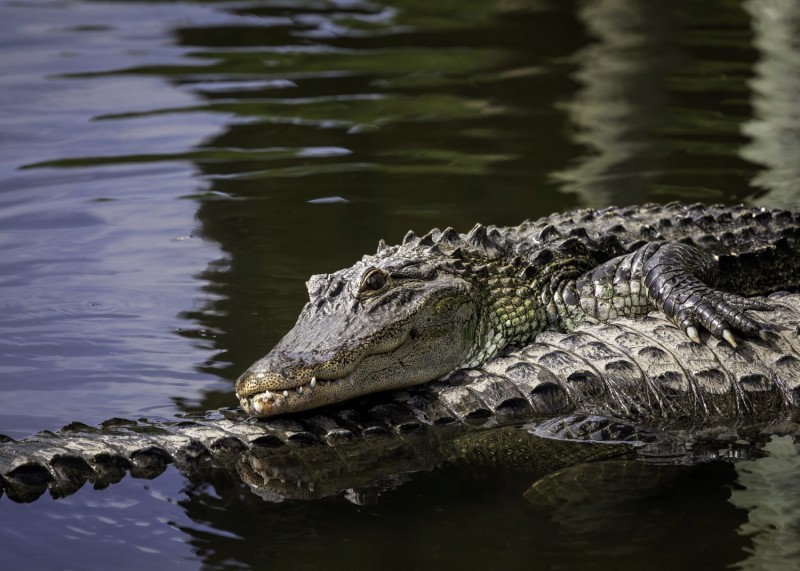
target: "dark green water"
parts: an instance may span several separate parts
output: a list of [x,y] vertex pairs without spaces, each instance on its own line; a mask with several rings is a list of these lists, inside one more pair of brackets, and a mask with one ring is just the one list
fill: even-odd
[[[289,329],[305,299],[305,278],[350,264],[382,239],[398,242],[406,231],[448,226],[464,231],[477,221],[507,225],[572,207],[679,200],[800,208],[800,5],[794,0],[709,1],[541,0],[382,1],[84,2],[18,0],[0,2],[0,433],[18,437],[78,420],[91,424],[112,416],[137,417],[231,405],[235,377]],[[102,492],[87,488],[65,499],[18,505],[0,498],[3,569],[373,569],[460,568],[552,569],[797,568],[800,564],[800,467],[786,442],[775,441],[771,458],[749,464],[711,464],[668,491],[643,499],[546,509],[525,502],[525,473],[466,474],[447,469],[417,475],[370,507],[353,505],[341,496],[315,502],[266,503],[243,488],[192,486],[173,470],[153,481],[127,480]]]

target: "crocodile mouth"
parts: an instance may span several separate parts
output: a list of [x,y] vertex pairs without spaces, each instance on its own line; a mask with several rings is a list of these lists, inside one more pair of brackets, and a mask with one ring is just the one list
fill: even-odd
[[403,364],[405,355],[413,350],[414,336],[407,334],[393,342],[387,343],[358,359],[354,359],[345,365],[325,361],[288,368],[275,367],[272,371],[269,362],[265,365],[257,363],[236,382],[242,386],[236,394],[243,409],[252,416],[263,417],[305,410],[349,399],[393,387],[398,376],[397,366]]
[[[253,416],[269,416],[289,412],[293,412],[313,407],[321,395],[330,392],[331,386],[343,382],[347,377],[336,379],[321,379],[313,375],[306,383],[287,389],[266,390],[253,394],[240,397],[240,404],[247,413]],[[308,402],[308,406],[302,405]]]

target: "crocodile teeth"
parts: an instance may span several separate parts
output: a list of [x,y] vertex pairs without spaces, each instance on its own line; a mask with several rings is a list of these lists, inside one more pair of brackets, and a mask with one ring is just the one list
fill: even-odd
[[288,398],[289,395],[288,390],[284,390],[283,392],[283,396],[284,398]]
[[268,390],[267,390],[263,392],[264,398],[269,399],[273,398],[273,397],[272,393]]
[[259,399],[254,399],[252,405],[253,408],[258,412],[262,412],[263,410],[263,404],[261,400]]
[[316,377],[312,377],[312,378],[309,384],[310,384],[311,389],[312,388],[316,387],[317,382]]
[[304,390],[302,386],[301,386],[297,388],[296,391],[297,394],[302,395]]

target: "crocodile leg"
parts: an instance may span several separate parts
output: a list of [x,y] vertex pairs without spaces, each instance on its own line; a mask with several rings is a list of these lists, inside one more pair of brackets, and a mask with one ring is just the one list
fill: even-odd
[[557,314],[549,316],[551,320],[561,324],[562,328],[570,330],[580,321],[590,318],[604,322],[617,317],[635,317],[644,315],[653,310],[660,310],[695,342],[700,342],[698,327],[702,326],[715,337],[723,339],[736,348],[732,329],[748,336],[764,336],[761,325],[744,311],[750,309],[769,310],[771,306],[766,302],[719,291],[708,285],[715,283],[718,269],[716,260],[707,253],[687,244],[675,242],[651,242],[632,253],[614,258],[585,273],[576,280],[565,281],[559,289],[562,303],[553,306]]

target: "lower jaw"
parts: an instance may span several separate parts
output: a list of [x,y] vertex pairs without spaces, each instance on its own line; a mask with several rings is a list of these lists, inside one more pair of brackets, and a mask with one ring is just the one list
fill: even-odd
[[267,398],[264,394],[259,394],[241,400],[242,406],[249,415],[256,416],[267,416],[280,414],[282,408],[286,408],[288,399],[280,396],[278,397],[272,396]]

